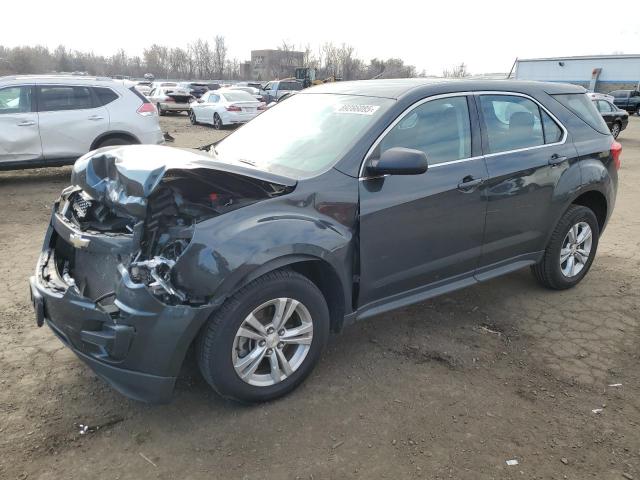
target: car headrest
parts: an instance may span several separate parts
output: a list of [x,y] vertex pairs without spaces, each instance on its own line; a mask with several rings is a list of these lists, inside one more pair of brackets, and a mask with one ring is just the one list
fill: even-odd
[[534,122],[534,118],[532,114],[528,112],[514,112],[510,117],[509,128],[529,128],[527,129],[533,128]]

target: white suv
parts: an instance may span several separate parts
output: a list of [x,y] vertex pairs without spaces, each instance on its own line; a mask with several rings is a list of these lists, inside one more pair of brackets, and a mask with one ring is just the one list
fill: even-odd
[[103,146],[133,144],[162,144],[164,140],[155,107],[133,87],[128,88],[121,83],[105,78],[68,76],[39,76],[13,76],[0,78],[0,169],[22,168],[71,164],[79,157],[90,151]]

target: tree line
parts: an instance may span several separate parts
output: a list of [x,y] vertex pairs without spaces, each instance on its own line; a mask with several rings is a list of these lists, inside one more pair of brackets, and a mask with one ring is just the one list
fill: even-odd
[[[242,62],[229,56],[224,36],[215,36],[212,40],[198,39],[183,48],[154,44],[144,49],[142,55],[129,55],[124,49],[120,49],[111,56],[97,55],[92,52],[73,50],[61,45],[52,50],[44,46],[29,46],[7,47],[0,45],[0,75],[80,72],[98,76],[110,76],[123,75],[138,79],[151,72],[156,78],[182,79],[251,80],[242,67]],[[282,52],[279,62],[269,67],[268,73],[275,79],[291,74],[292,67],[316,67],[317,78],[337,77],[346,80],[380,78],[400,78],[424,76],[424,71],[418,73],[415,66],[406,64],[399,58],[380,59],[376,58],[366,61],[358,57],[354,47],[346,44],[337,45],[329,41],[312,50],[310,45],[296,49],[295,45],[284,42],[276,48]],[[300,55],[293,52],[303,52],[302,64],[298,66]]]

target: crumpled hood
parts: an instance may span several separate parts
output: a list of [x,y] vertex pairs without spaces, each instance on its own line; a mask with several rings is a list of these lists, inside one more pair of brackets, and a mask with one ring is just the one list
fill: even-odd
[[146,211],[147,199],[156,189],[166,174],[173,170],[209,169],[235,174],[289,187],[294,187],[297,182],[290,178],[255,169],[218,161],[204,154],[176,148],[154,145],[130,145],[100,148],[85,155],[77,160],[73,168],[71,180],[72,185],[79,187],[93,198],[118,211],[137,218],[144,218]]

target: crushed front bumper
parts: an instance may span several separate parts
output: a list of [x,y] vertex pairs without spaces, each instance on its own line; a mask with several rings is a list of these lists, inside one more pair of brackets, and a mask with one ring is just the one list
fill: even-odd
[[100,376],[121,393],[133,399],[154,403],[169,402],[184,357],[193,339],[215,307],[211,305],[196,307],[185,305],[166,305],[156,298],[144,284],[133,283],[124,264],[104,265],[104,271],[114,272],[114,302],[106,306],[83,294],[73,279],[60,274],[55,257],[61,241],[82,250],[82,255],[103,255],[104,263],[120,261],[121,254],[129,251],[131,238],[111,235],[89,234],[76,229],[58,215],[56,204],[34,275],[30,279],[30,288],[38,325],[47,324],[55,334]]

